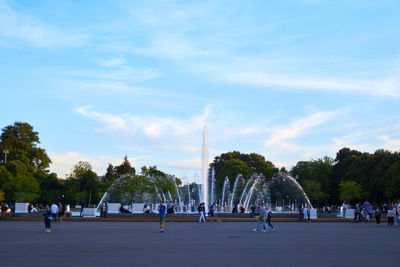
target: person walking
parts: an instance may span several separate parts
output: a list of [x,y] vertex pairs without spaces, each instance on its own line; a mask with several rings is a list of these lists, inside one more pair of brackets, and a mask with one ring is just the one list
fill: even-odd
[[311,224],[310,215],[311,211],[309,206],[307,206],[306,212],[309,224],[310,222]]
[[267,224],[271,227],[271,231],[274,232],[275,230],[275,228],[273,226],[271,222],[272,214],[272,210],[268,207],[266,208],[267,218]]
[[198,209],[199,213],[199,223],[203,222],[202,221],[203,219],[205,224],[206,223],[205,214],[205,203],[203,202],[199,205]]
[[163,233],[164,232],[165,216],[166,212],[166,208],[164,204],[163,205],[163,201],[160,201],[160,204],[158,208],[159,214],[160,229],[160,233]]
[[376,224],[380,224],[381,216],[381,211],[379,207],[380,206],[376,206],[375,212]]
[[387,213],[388,226],[393,226],[394,221],[395,209],[393,206],[394,205],[390,205],[388,210]]
[[59,210],[58,206],[54,203],[53,203],[51,207],[51,215],[55,223],[56,223],[56,221]]
[[266,216],[267,214],[263,204],[259,204],[258,208],[259,212],[259,216],[257,226],[255,229],[252,230],[255,232],[257,232],[262,222],[264,229],[260,231],[263,232],[267,232]]
[[[356,222],[356,223],[361,221],[361,208],[360,203],[357,203],[355,209],[354,214],[354,218],[353,222]],[[358,221],[357,222],[357,217],[358,217]]]
[[44,216],[45,230],[47,232],[51,232],[51,222],[49,222],[53,219],[51,211],[49,205],[46,205],[45,210]]

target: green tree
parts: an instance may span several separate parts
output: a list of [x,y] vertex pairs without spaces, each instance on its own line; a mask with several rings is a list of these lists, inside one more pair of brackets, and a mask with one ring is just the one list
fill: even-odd
[[128,156],[125,156],[123,162],[122,161],[121,165],[117,166],[114,168],[114,172],[119,175],[130,174],[135,174],[136,172],[135,168],[131,166],[131,165],[127,157]]
[[98,203],[99,199],[99,195],[98,189],[99,181],[96,173],[92,171],[92,168],[89,162],[83,161],[79,161],[73,168],[65,184],[67,188],[66,193],[66,198],[68,201],[77,203],[81,200],[85,200],[89,204]]
[[313,205],[320,206],[323,204],[325,204],[327,199],[329,195],[321,190],[321,183],[317,182],[313,180],[305,180],[303,188],[310,200],[310,201]]
[[354,201],[353,200],[361,199],[362,195],[362,191],[361,186],[354,181],[343,181],[339,184],[340,200]]
[[7,150],[9,151],[7,158],[7,161],[19,160],[21,162],[26,165],[27,169],[30,170],[44,169],[48,168],[51,161],[44,149],[38,147],[37,145],[40,143],[38,133],[34,131],[32,126],[27,123],[19,122],[15,122],[14,125],[10,125],[3,128],[0,137],[0,151]]

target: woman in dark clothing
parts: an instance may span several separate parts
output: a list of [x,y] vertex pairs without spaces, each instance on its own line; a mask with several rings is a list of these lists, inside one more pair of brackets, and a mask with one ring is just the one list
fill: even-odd
[[47,232],[51,232],[51,225],[50,220],[52,217],[51,211],[49,205],[46,205],[45,210],[44,216],[44,220],[46,231]]

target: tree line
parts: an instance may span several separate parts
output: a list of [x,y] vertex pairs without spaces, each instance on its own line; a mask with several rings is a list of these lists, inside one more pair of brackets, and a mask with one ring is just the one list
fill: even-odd
[[[39,135],[30,124],[23,122],[16,122],[3,128],[0,137],[0,153],[0,201],[15,202],[28,202],[49,203],[53,201],[62,201],[73,204],[83,200],[96,205],[107,190],[113,190],[115,196],[122,202],[135,201],[127,196],[143,196],[165,192],[175,193],[175,187],[174,182],[169,175],[158,170],[156,166],[147,167],[143,166],[138,174],[126,156],[120,165],[114,166],[109,164],[103,176],[98,176],[87,161],[78,162],[65,179],[58,178],[56,174],[49,171],[51,160],[44,149],[39,147],[40,142]],[[215,198],[219,199],[226,176],[232,186],[239,172],[247,181],[255,173],[262,174],[262,184],[268,184],[271,202],[285,200],[293,203],[297,199],[301,199],[302,195],[296,187],[288,181],[273,179],[278,172],[288,173],[297,179],[315,206],[322,206],[328,204],[337,204],[344,200],[351,202],[367,199],[371,202],[378,203],[388,202],[400,199],[400,160],[399,153],[385,150],[377,150],[373,154],[354,150],[347,148],[342,148],[336,155],[334,159],[327,156],[320,159],[307,161],[299,161],[289,172],[284,168],[279,169],[270,161],[266,160],[264,156],[254,153],[247,154],[236,151],[224,153],[216,157],[210,165],[210,170],[214,168],[215,176]],[[118,178],[118,182],[110,189],[110,187]],[[180,180],[176,178],[177,185],[181,184]]]

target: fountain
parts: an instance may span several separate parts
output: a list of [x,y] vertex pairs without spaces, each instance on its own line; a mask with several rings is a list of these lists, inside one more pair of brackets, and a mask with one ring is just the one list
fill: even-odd
[[296,179],[289,175],[285,173],[280,172],[272,178],[274,179],[278,178],[282,179],[286,178],[287,179],[294,183],[297,187],[302,193],[307,202],[311,209],[313,209],[313,207],[308,197],[304,191],[301,185],[300,185]]
[[211,197],[210,195],[211,202],[209,203],[214,203],[215,201],[214,196],[215,198],[215,191],[214,193],[215,185],[215,170],[213,167],[211,170]]
[[233,189],[230,203],[229,208],[231,211],[233,207],[233,201],[235,196],[237,185],[240,179],[241,179],[244,177],[240,174],[238,174],[235,181]]
[[202,172],[203,176],[202,193],[202,197],[200,201],[205,203],[205,209],[207,213],[208,211],[209,206],[208,195],[209,194],[208,187],[208,153],[207,134],[207,129],[205,125],[204,127],[203,143],[202,156]]
[[221,206],[221,210],[222,212],[225,207],[225,198],[226,190],[227,188],[229,192],[230,183],[229,185],[229,177],[227,176],[224,181],[222,193]]
[[175,176],[170,177],[173,179],[175,187],[177,192],[178,198],[179,207],[179,211],[182,211],[183,210],[182,205],[181,197],[178,186],[177,185]]

